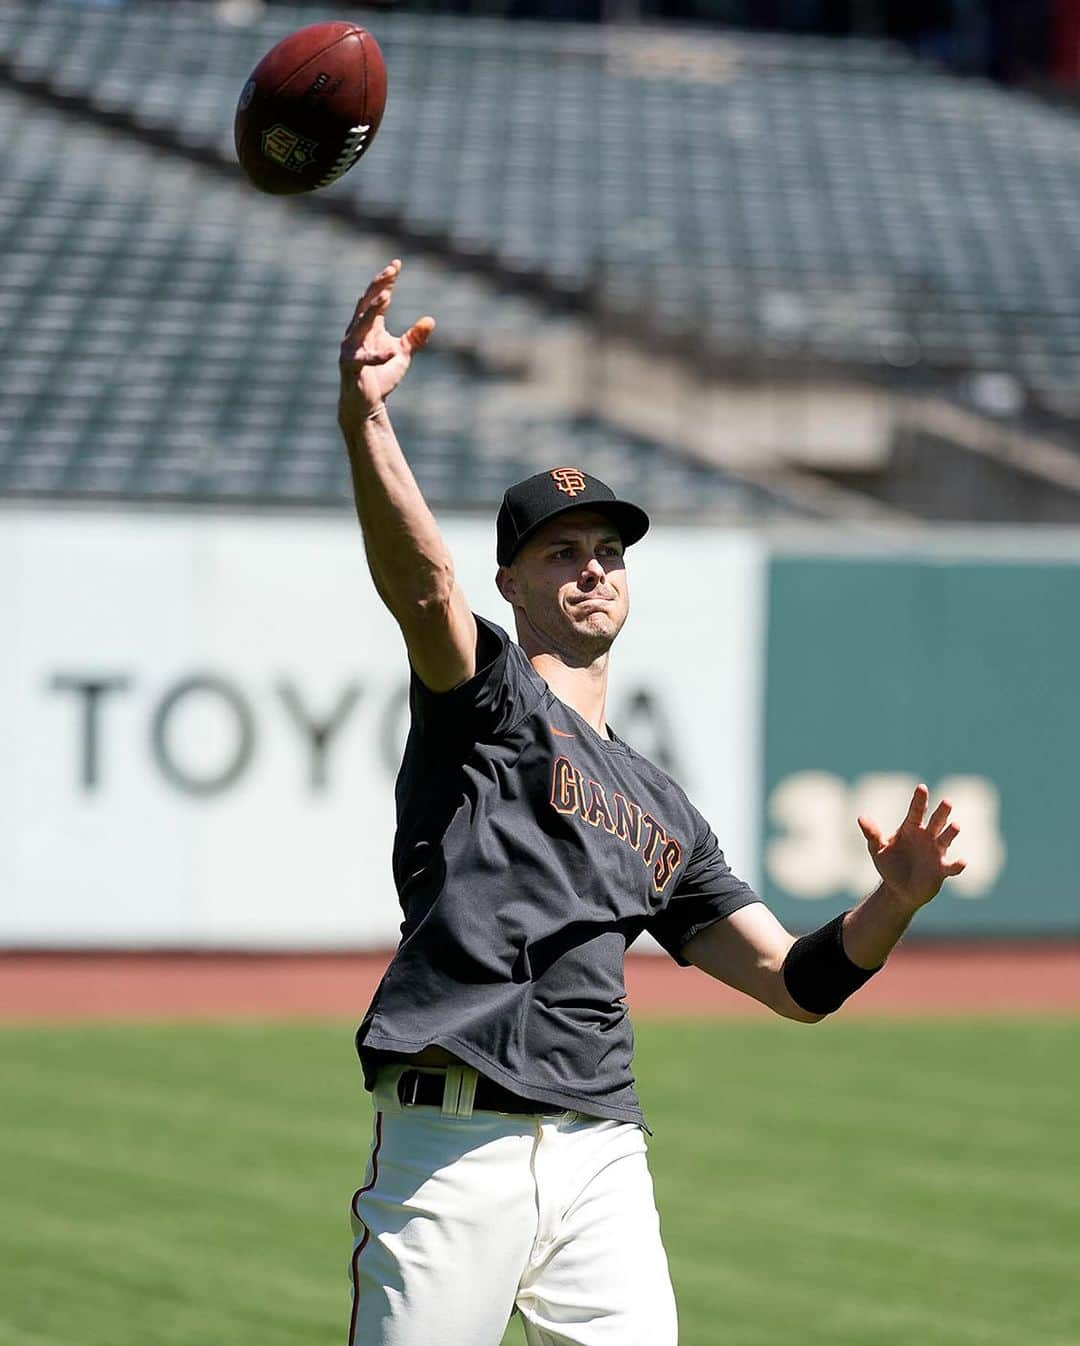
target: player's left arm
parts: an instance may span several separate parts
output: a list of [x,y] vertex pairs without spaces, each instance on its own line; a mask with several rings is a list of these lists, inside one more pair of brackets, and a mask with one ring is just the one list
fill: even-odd
[[960,831],[949,819],[951,804],[942,799],[927,821],[928,788],[919,784],[914,793],[904,822],[886,839],[873,821],[862,816],[857,820],[882,883],[852,910],[811,934],[795,939],[763,904],[753,903],[704,928],[683,947],[683,956],[710,975],[751,996],[783,1016],[805,1022],[817,1022],[834,1009],[883,965],[918,910],[935,898],[945,879],[963,872],[965,861],[947,859],[947,852]]

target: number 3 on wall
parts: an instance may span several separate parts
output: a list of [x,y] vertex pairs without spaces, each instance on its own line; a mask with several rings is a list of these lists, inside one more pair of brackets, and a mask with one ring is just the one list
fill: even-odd
[[[824,899],[839,893],[862,896],[874,886],[877,878],[855,818],[867,814],[886,830],[903,818],[918,778],[900,773],[869,773],[850,783],[831,773],[805,770],[786,777],[773,789],[768,802],[769,821],[778,832],[766,845],[765,864],[770,879],[794,899]],[[983,898],[993,887],[1005,863],[1006,848],[1000,827],[1000,795],[991,779],[974,775],[955,775],[942,780],[931,792],[932,802],[946,796],[953,805],[952,818],[962,830],[957,852],[968,862],[964,873],[948,881],[948,893],[957,898]]]

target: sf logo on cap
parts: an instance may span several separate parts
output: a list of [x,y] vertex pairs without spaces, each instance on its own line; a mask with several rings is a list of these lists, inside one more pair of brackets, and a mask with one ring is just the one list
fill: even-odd
[[586,484],[583,474],[577,469],[563,467],[551,471],[550,475],[555,482],[559,491],[572,497],[586,489]]

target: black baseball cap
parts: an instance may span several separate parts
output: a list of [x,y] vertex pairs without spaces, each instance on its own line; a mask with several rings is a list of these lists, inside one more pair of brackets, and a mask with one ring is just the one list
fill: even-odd
[[648,531],[650,521],[645,511],[633,504],[617,499],[611,488],[598,479],[576,468],[560,467],[536,474],[508,488],[504,495],[497,519],[497,560],[500,565],[509,565],[524,542],[545,522],[570,510],[587,507],[611,517],[625,546],[635,543]]

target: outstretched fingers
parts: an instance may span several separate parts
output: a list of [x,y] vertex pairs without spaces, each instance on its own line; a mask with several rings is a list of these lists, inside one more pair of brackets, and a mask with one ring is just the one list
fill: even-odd
[[926,830],[933,837],[939,837],[945,827],[951,812],[951,804],[947,799],[942,799],[933,812],[926,826]]
[[905,821],[916,827],[921,827],[922,825],[929,799],[929,790],[925,784],[919,784],[914,791]]
[[429,315],[417,319],[403,335],[401,339],[402,346],[406,353],[411,353],[423,348],[429,339],[436,326],[435,319]]
[[351,319],[346,329],[346,337],[354,336],[359,325],[371,316],[371,311],[380,301],[380,296],[386,295],[381,304],[383,312],[388,305],[394,285],[402,267],[401,259],[395,258],[372,279],[358,301]]
[[358,312],[371,303],[380,291],[392,288],[402,268],[402,261],[396,257],[373,277],[357,306]]
[[[402,267],[401,260],[396,258],[373,277],[357,303],[341,344],[339,366],[342,382],[342,395],[347,396],[354,382],[363,389],[363,397],[370,399],[377,395],[382,400],[395,388],[408,369],[412,355],[426,345],[435,327],[435,320],[429,316],[420,317],[398,338],[386,331],[385,316],[393,296],[394,286]],[[391,366],[375,378],[364,375],[363,370],[381,366]]]
[[875,823],[871,820],[863,816],[859,816],[856,821],[866,840],[871,854],[875,853],[883,848],[885,844],[884,837]]
[[[938,835],[936,841],[943,861],[948,849],[959,834],[960,828],[955,824],[951,824]],[[948,864],[942,864],[942,871],[946,877],[954,877],[963,872],[966,867],[966,861],[958,859]]]
[[956,824],[952,824],[943,830],[936,838],[938,845],[943,852],[949,847],[959,834],[959,828]]
[[353,347],[361,347],[372,333],[376,331],[390,303],[391,293],[389,289],[383,289],[375,294],[363,308],[359,307],[353,321],[346,332],[345,343]]

